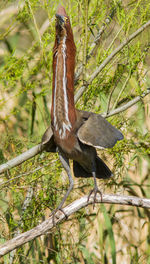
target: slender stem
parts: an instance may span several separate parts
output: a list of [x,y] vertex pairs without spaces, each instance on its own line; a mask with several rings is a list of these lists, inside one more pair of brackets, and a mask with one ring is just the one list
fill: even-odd
[[110,50],[114,43],[117,38],[122,30],[124,26],[125,25],[123,25],[116,34],[114,38],[113,39],[105,52],[105,54],[107,54],[109,50]]
[[147,95],[150,94],[150,88],[148,88],[146,92],[145,92],[141,95],[136,97],[124,105],[113,110],[107,113],[103,113],[102,116],[106,118],[117,114],[122,112],[126,110],[138,102]]
[[0,167],[0,174],[10,169],[19,165],[29,159],[33,157],[44,150],[44,145],[40,144],[37,145],[23,153],[15,158],[11,160],[10,160],[4,164],[3,163]]
[[[34,147],[28,150],[15,158],[11,160],[10,160],[4,164],[0,165],[0,174],[1,174],[10,169],[19,165],[29,159],[33,157],[44,150],[44,145],[40,144],[39,144]],[[147,95],[150,94],[150,87],[148,90],[141,95],[136,97],[132,100],[130,101],[126,104],[111,111],[107,113],[103,113],[102,116],[106,118],[117,114],[122,112],[126,110],[138,102]]]
[[115,109],[119,100],[120,97],[126,87],[127,84],[131,76],[131,71],[128,75],[128,76],[125,81],[119,93],[115,102],[113,106],[113,109]]
[[[115,13],[115,9],[113,8],[111,11],[110,15],[105,19],[105,21],[102,26],[98,32],[98,33],[93,42],[91,45],[91,50],[89,54],[87,55],[86,62],[92,57],[95,51],[95,50],[99,44],[100,42],[100,40],[107,26],[110,24],[111,20],[113,17]],[[75,85],[78,80],[82,72],[83,68],[83,63],[81,63],[78,67],[78,68],[75,74]]]
[[20,178],[24,176],[26,176],[30,174],[32,174],[37,171],[42,169],[43,167],[40,166],[35,169],[35,170],[27,172],[28,173],[23,173],[8,180],[1,183],[0,182],[0,186],[6,185],[6,184],[10,183],[10,182],[15,180],[16,179]]
[[85,8],[84,15],[84,37],[83,52],[83,84],[84,86],[84,81],[86,77],[86,59],[87,55],[86,57],[87,49],[87,38],[88,30],[87,26],[88,20],[88,0],[84,0],[84,10]]
[[[26,196],[24,200],[21,212],[21,218],[19,222],[18,223],[18,227],[15,231],[14,233],[14,237],[15,237],[21,233],[20,227],[23,227],[23,221],[22,219],[25,212],[31,201],[33,197],[34,191],[33,192],[33,187],[30,186],[27,191]],[[15,258],[16,250],[15,248],[14,250],[10,252],[9,260],[9,264],[13,264],[14,258]]]
[[150,26],[150,20],[142,26],[136,31],[127,38],[112,52],[100,65],[93,73],[87,82],[87,85],[83,85],[77,92],[75,96],[75,102],[77,102],[80,98],[88,86],[88,85],[92,83],[93,81],[97,76],[104,68],[114,57],[117,54],[132,40],[136,37],[143,31],[148,27]]
[[27,2],[32,16],[35,28],[39,39],[42,52],[43,54],[43,47],[40,33],[38,28],[34,14],[30,3],[30,0],[26,0]]

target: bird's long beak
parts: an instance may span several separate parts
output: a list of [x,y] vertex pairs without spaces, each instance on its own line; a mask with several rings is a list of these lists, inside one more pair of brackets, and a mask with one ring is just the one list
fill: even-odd
[[62,26],[65,22],[64,16],[62,15],[57,14],[55,15],[57,20],[58,25]]

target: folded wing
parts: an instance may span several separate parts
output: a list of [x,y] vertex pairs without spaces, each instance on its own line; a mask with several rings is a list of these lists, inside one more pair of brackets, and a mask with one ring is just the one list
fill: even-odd
[[100,149],[105,148],[111,148],[115,145],[118,140],[122,140],[123,136],[121,132],[113,126],[106,120],[101,116],[101,115],[89,112],[77,110],[83,121],[77,132],[78,137],[81,142],[88,145],[93,146]]
[[45,132],[42,138],[42,144],[45,145],[45,150],[48,152],[56,152],[56,146],[54,140],[53,132],[52,131],[51,126],[49,126]]

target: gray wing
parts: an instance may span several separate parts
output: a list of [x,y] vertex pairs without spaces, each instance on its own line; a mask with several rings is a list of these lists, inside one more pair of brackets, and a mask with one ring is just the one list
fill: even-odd
[[81,116],[82,116],[83,123],[79,128],[77,132],[77,135],[80,141],[85,144],[93,146],[100,149],[105,148],[110,148],[114,146],[118,140],[122,140],[123,136],[121,132],[113,126],[106,120],[100,115],[89,112],[79,111],[80,115]]
[[45,145],[45,150],[48,152],[56,152],[56,146],[54,140],[53,132],[52,131],[51,126],[49,126],[45,132],[42,138],[42,144]]

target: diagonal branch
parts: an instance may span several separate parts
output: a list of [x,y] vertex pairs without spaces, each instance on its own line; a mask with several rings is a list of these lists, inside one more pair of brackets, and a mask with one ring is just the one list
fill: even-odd
[[[150,19],[149,21],[132,34],[121,44],[109,55],[97,69],[91,76],[87,84],[81,87],[77,92],[75,96],[75,102],[77,102],[84,92],[87,87],[97,76],[102,69],[109,63],[111,59],[133,39],[137,36],[150,25]],[[13,167],[17,166],[27,160],[33,157],[44,150],[44,145],[40,144],[39,144],[34,147],[30,149],[13,159],[4,164],[0,165],[0,174]],[[105,117],[109,117],[118,113],[124,111],[139,101],[148,94],[150,93],[149,89],[148,91],[144,93],[140,96],[135,97],[135,98],[126,104],[118,108],[113,110],[108,113],[103,115]]]
[[[27,1],[29,8],[30,12],[32,16],[35,28],[38,36],[41,48],[41,50],[43,46],[42,43],[41,35],[39,31],[35,17],[31,6],[30,0],[27,0]],[[43,53],[43,50],[42,51]]]
[[29,159],[33,157],[38,154],[44,150],[44,145],[40,144],[37,145],[32,148],[21,154],[15,158],[10,160],[4,164],[0,165],[0,174],[10,169],[19,165]]
[[150,20],[142,26],[136,31],[132,34],[126,39],[111,53],[100,65],[93,73],[87,82],[87,84],[82,86],[77,92],[75,96],[75,102],[77,102],[84,92],[88,86],[88,85],[92,83],[93,81],[97,76],[103,69],[114,57],[117,54],[130,42],[148,27],[150,26]]
[[[0,174],[1,174],[10,169],[19,165],[29,159],[33,157],[38,154],[44,150],[44,145],[40,144],[37,145],[23,153],[15,158],[11,160],[10,160],[4,164],[0,165]],[[141,95],[136,97],[124,105],[113,110],[107,113],[100,114],[106,118],[117,114],[126,110],[138,102],[147,95],[150,94],[150,88],[148,88],[146,92],[145,92]]]
[[[108,18],[106,18],[104,23],[103,23],[101,28],[99,29],[98,33],[95,38],[93,42],[90,47],[91,49],[90,53],[87,55],[86,62],[86,64],[93,55],[97,47],[100,42],[100,40],[106,28],[110,23],[111,22],[116,10],[114,9],[116,8],[112,8],[112,9],[109,16],[106,17]],[[84,65],[82,62],[78,67],[75,74],[75,84],[76,84],[83,70]]]
[[[27,191],[26,195],[22,208],[21,218],[18,224],[18,227],[15,232],[14,235],[15,236],[19,235],[21,232],[21,227],[23,227],[23,221],[22,219],[24,214],[32,199],[34,193],[33,191],[33,187],[30,186]],[[9,259],[9,264],[13,264],[13,263],[15,256],[16,250],[12,250],[14,251],[11,251]]]
[[127,103],[115,109],[114,109],[107,113],[103,113],[102,116],[106,118],[117,114],[122,112],[128,109],[132,106],[138,102],[147,95],[150,94],[150,88],[148,88],[147,91],[144,92],[140,95],[136,97]]
[[[53,217],[49,217],[48,219],[44,221],[40,224],[28,231],[19,235],[0,246],[0,257],[1,257],[15,249],[32,240],[44,234],[54,227],[53,222]],[[125,196],[117,195],[103,194],[101,202],[101,197],[96,196],[96,203],[118,204],[123,205],[127,205],[139,207],[146,208],[150,209],[150,199],[141,198],[132,196]],[[87,206],[93,203],[93,197],[92,195],[88,203],[87,201],[87,197],[89,196],[83,196],[83,197],[77,200],[76,200],[67,206],[63,209],[64,213],[63,213],[59,211],[56,213],[56,217],[55,224],[59,224],[63,220],[65,220],[65,215],[69,216],[74,213]]]

